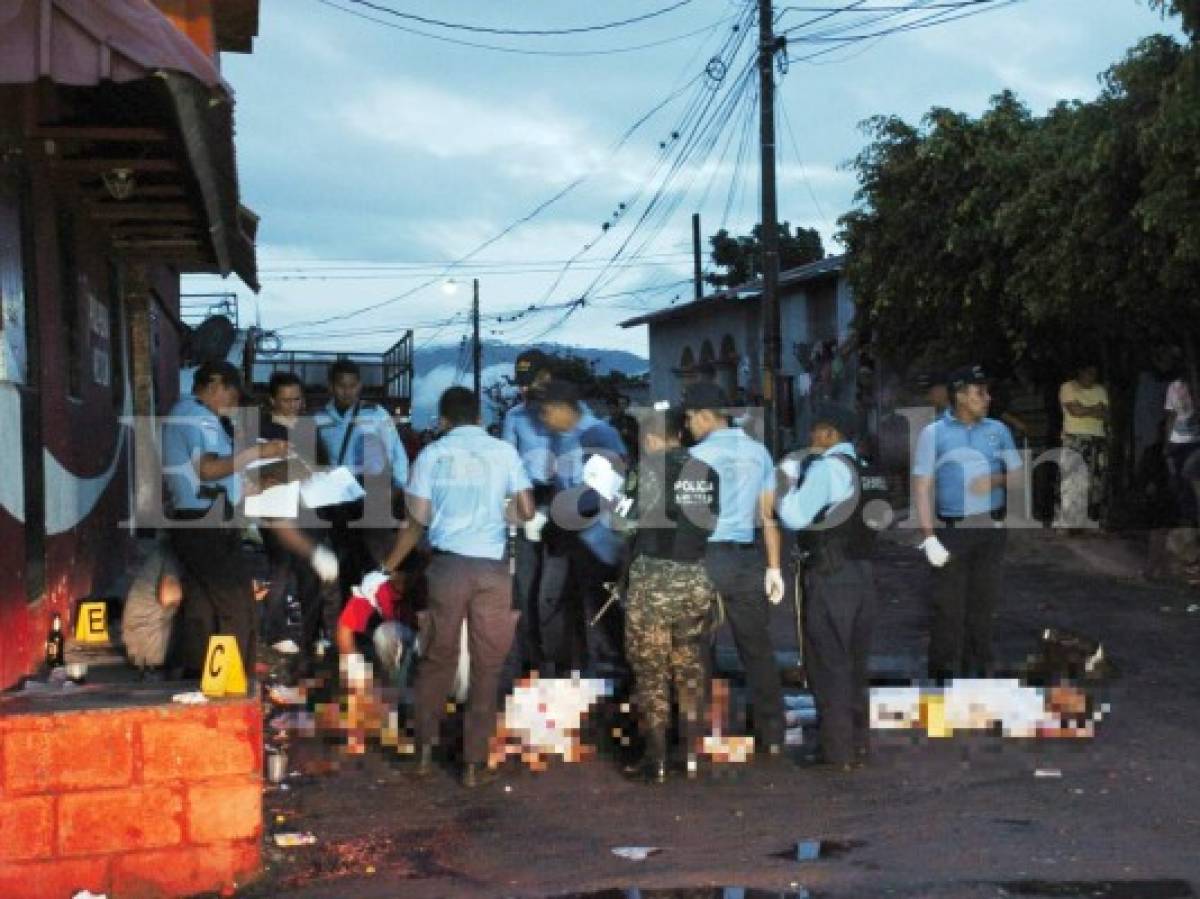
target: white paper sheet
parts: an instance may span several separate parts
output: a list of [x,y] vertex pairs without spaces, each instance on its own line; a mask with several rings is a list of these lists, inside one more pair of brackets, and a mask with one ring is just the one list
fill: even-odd
[[299,510],[299,502],[302,488],[300,482],[295,481],[272,487],[256,495],[247,497],[244,504],[245,514],[250,517],[273,518],[297,518]]
[[358,500],[365,495],[364,491],[348,468],[342,466],[327,472],[317,472],[300,484],[300,495],[308,507],[314,509]]

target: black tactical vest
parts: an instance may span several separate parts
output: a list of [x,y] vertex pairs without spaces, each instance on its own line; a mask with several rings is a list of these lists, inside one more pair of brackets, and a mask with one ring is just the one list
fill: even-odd
[[835,573],[849,560],[868,560],[873,557],[878,533],[890,526],[895,516],[889,501],[886,479],[865,461],[841,453],[810,457],[802,472],[802,477],[813,462],[820,459],[830,460],[828,464],[844,464],[850,468],[853,476],[854,493],[848,498],[821,511],[809,527],[799,532],[797,536],[801,560],[806,567],[819,573]]

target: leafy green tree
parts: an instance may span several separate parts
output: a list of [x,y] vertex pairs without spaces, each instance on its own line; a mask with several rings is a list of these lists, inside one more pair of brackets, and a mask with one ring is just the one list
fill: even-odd
[[[761,272],[761,225],[755,225],[750,235],[733,237],[725,228],[709,238],[712,262],[725,271],[718,273],[711,273],[705,276],[706,283],[720,288],[735,287],[757,278]],[[778,225],[781,271],[823,259],[825,254],[819,232],[797,226],[793,232],[789,221]]]

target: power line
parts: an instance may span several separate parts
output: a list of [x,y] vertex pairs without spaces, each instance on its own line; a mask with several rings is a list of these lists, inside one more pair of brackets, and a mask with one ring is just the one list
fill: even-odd
[[637,16],[621,20],[598,24],[557,29],[522,29],[500,28],[451,22],[400,11],[368,0],[346,0],[354,4],[420,24],[474,33],[520,36],[556,36],[595,32],[624,27],[662,16],[690,4],[694,0],[680,0],[665,7]]
[[659,47],[691,38],[704,33],[725,22],[730,21],[731,17],[725,17],[714,24],[670,37],[628,46],[591,49],[567,50],[533,49],[505,46],[461,39],[432,33],[375,17],[357,10],[342,6],[329,0],[316,0],[316,2],[351,16],[388,28],[448,44],[518,55],[553,57],[591,57],[624,54]]

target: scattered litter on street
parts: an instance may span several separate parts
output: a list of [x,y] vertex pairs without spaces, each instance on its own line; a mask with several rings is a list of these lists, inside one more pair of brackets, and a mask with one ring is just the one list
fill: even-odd
[[270,688],[268,692],[269,699],[276,705],[283,706],[302,706],[306,704],[307,692],[303,687],[278,685]]
[[302,846],[315,845],[317,840],[314,834],[306,832],[303,833],[297,832],[274,833],[273,838],[276,846],[280,848],[293,848]]
[[616,847],[612,849],[612,853],[617,856],[632,861],[643,861],[649,857],[661,853],[663,849],[656,847]]

